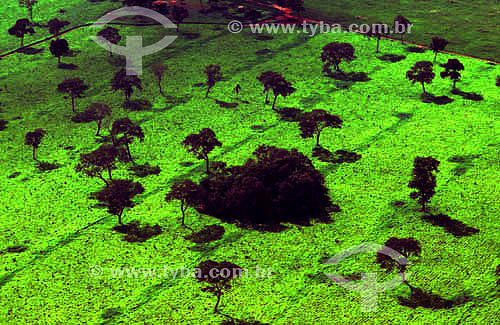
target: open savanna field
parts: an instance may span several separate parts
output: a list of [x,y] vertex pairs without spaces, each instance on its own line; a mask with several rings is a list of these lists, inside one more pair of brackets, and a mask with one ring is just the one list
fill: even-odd
[[[63,34],[74,54],[61,60],[79,66],[76,70],[59,69],[47,42],[36,46],[45,50],[35,55],[17,53],[0,59],[0,119],[8,121],[7,129],[0,131],[0,252],[0,324],[219,324],[230,317],[273,324],[485,324],[497,322],[500,300],[495,269],[500,263],[500,88],[494,84],[500,72],[498,65],[471,58],[440,53],[434,66],[435,78],[425,89],[436,96],[446,95],[455,101],[444,105],[421,102],[422,87],[407,80],[404,74],[418,61],[433,61],[433,52],[410,53],[400,41],[380,40],[380,54],[375,53],[376,41],[357,34],[339,33],[308,35],[276,33],[266,40],[246,30],[234,35],[223,25],[181,24],[180,33],[157,26],[116,26],[122,35],[143,35],[143,44],[153,44],[167,34],[179,36],[169,47],[143,58],[142,91],[135,90],[131,99],[148,101],[152,105],[141,112],[123,109],[124,93],[112,91],[110,81],[123,64],[123,57],[109,53],[90,38],[97,30],[85,27]],[[229,166],[244,164],[261,144],[302,151],[323,175],[332,201],[342,210],[330,215],[332,223],[313,222],[312,226],[289,225],[283,232],[263,232],[238,227],[188,208],[185,223],[196,230],[215,223],[226,228],[222,240],[198,246],[183,238],[191,232],[180,225],[179,201],[165,203],[165,196],[173,182],[189,178],[198,183],[204,176],[205,165],[180,144],[188,135],[210,127],[222,144],[210,154],[212,161],[224,161]],[[94,102],[111,106],[113,120],[127,116],[142,128],[145,141],[136,141],[129,147],[137,163],[161,167],[161,173],[141,178],[133,175],[123,163],[113,173],[113,177],[139,180],[146,191],[135,198],[136,206],[125,210],[123,220],[162,226],[163,233],[144,242],[130,243],[112,229],[118,221],[89,196],[103,187],[103,181],[74,172],[81,155],[99,147],[95,123],[73,123],[71,101],[55,90],[63,79],[80,77],[90,88],[76,103],[76,112],[82,112]],[[364,272],[376,272],[379,283],[394,277],[396,272],[388,274],[375,262],[375,252],[359,254],[336,265],[324,264],[327,259],[351,247],[368,242],[382,245],[391,237],[418,239],[423,250],[420,257],[411,259],[409,284],[448,299],[464,300],[450,309],[409,308],[398,303],[398,297],[408,297],[411,291],[404,284],[378,295],[376,312],[361,312],[360,294],[343,288],[325,276],[325,272],[354,277]],[[296,108],[306,112],[321,108],[343,119],[342,128],[323,130],[320,144],[330,151],[345,150],[362,156],[354,163],[329,163],[312,156],[315,140],[301,138],[298,123],[285,121],[264,102],[263,85],[255,78],[269,70],[281,73],[297,89],[291,96],[277,98],[276,109]],[[420,205],[408,197],[413,161],[416,156],[431,156],[440,161],[436,192],[429,205],[431,214],[442,213],[480,230],[471,236],[457,237],[421,219]],[[192,277],[173,278],[162,270],[193,269],[204,260],[229,261],[252,271],[257,267],[273,270],[269,277],[244,277],[232,280],[232,288],[222,295],[221,314],[212,313],[217,298],[201,289],[206,286]],[[41,1],[33,14],[38,21],[47,21],[57,15],[58,7],[65,7],[69,27],[97,20],[104,12],[120,7],[120,2]],[[366,72],[369,82],[339,81],[324,75],[320,57],[323,46],[331,42],[349,42],[355,49],[356,60],[340,64],[344,72]],[[484,100],[472,101],[450,93],[452,81],[440,78],[441,65],[457,57],[465,68],[456,88],[481,95]],[[2,54],[19,46],[19,40],[5,31],[26,13],[14,3],[0,5],[11,18],[1,21],[0,47]],[[30,146],[24,144],[26,133],[40,127],[47,131],[36,153],[39,160],[59,164],[59,168],[43,172],[37,169]],[[220,64],[223,76],[205,99],[205,65]],[[156,268],[156,277],[141,273],[114,277],[111,268]],[[168,67],[162,83],[165,96],[160,94],[150,65],[161,62]],[[49,36],[46,29],[37,28],[37,34],[26,37],[25,44]],[[384,53],[405,56],[400,62],[392,62],[379,59]],[[102,270],[101,276],[89,276],[90,267]],[[26,247],[22,252],[10,252],[9,247]],[[222,17],[208,16],[207,20],[223,22]],[[238,96],[232,91],[237,83],[242,86]]]

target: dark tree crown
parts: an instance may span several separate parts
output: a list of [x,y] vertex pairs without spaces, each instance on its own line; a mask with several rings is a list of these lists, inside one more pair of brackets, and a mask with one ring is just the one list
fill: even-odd
[[69,25],[69,21],[63,21],[56,18],[54,18],[48,22],[49,29],[49,33],[53,35],[55,35],[59,33],[61,29],[68,25]]
[[33,131],[27,132],[27,133],[25,137],[25,145],[29,145],[34,147],[37,148],[40,144],[42,139],[46,134],[47,132],[41,128],[38,128]]
[[406,77],[411,80],[413,85],[416,82],[427,83],[431,83],[435,76],[435,74],[432,69],[433,69],[433,63],[429,61],[419,61],[406,73]]
[[67,79],[61,82],[58,86],[57,91],[63,93],[67,93],[71,94],[72,97],[81,98],[84,92],[89,89],[89,86],[84,84],[83,80],[79,78],[74,78],[70,79]]
[[197,134],[192,134],[188,135],[182,143],[184,146],[188,148],[188,152],[191,152],[197,155],[197,159],[205,159],[208,154],[217,146],[222,146],[222,144],[216,137],[214,131],[208,128],[204,128]]

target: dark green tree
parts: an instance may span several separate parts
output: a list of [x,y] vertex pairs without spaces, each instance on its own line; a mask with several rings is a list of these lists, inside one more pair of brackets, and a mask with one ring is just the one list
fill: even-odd
[[189,14],[188,10],[186,8],[179,6],[173,6],[172,9],[172,16],[174,21],[175,21],[177,29],[177,32],[179,32],[179,27],[183,20],[187,18],[188,18]]
[[130,98],[134,90],[133,87],[138,88],[136,89],[142,90],[142,80],[135,75],[127,75],[126,69],[122,69],[116,73],[114,77],[111,81],[112,90],[116,91],[121,89],[125,95],[125,101],[128,102],[130,101]]
[[[112,181],[112,175],[111,171],[116,168],[116,164],[119,153],[117,148],[111,144],[102,144],[99,148],[89,153],[80,155],[80,162],[75,167],[75,172],[81,172],[85,173],[88,177],[97,177],[105,182],[106,186],[110,186],[110,181]],[[103,170],[108,172],[109,181],[102,176]]]
[[422,205],[422,210],[425,214],[426,210],[426,204],[430,201],[432,197],[435,193],[436,181],[436,177],[432,172],[439,172],[438,167],[440,162],[432,157],[416,157],[414,160],[414,165],[412,173],[412,178],[409,183],[408,187],[416,190],[409,195],[413,199],[418,199],[418,203]]
[[180,207],[182,215],[182,226],[186,227],[184,222],[185,220],[185,212],[189,204],[190,205],[194,205],[198,203],[197,197],[198,189],[198,185],[189,179],[184,180],[175,182],[171,187],[170,192],[166,194],[165,201],[169,202],[173,200],[180,200]]
[[269,104],[268,95],[269,95],[269,91],[272,89],[272,85],[273,79],[279,77],[283,77],[279,73],[271,71],[266,71],[259,74],[261,75],[257,77],[257,80],[263,84],[264,88],[263,93],[266,93],[265,104]]
[[460,71],[464,71],[464,67],[462,63],[457,59],[448,59],[448,62],[444,65],[442,66],[446,69],[440,73],[441,78],[444,78],[449,77],[453,82],[452,88],[455,89],[456,87],[456,82],[460,80],[461,75]]
[[401,43],[403,43],[403,38],[404,34],[408,31],[410,31],[412,24],[409,20],[401,15],[399,15],[395,17],[394,22],[394,30],[396,34],[400,34],[401,36]]
[[57,39],[50,42],[50,51],[53,56],[57,57],[58,61],[58,65],[62,64],[61,63],[61,57],[63,56],[67,56],[70,52],[69,46],[67,41],[64,39]]
[[54,18],[48,22],[49,29],[49,33],[53,35],[55,35],[59,33],[61,29],[68,25],[69,25],[69,21],[62,21],[56,18]]
[[120,34],[118,29],[111,27],[106,27],[97,33],[97,36],[101,37],[108,41],[110,43],[109,48],[110,46],[109,54],[111,58],[112,55],[112,44],[117,44],[120,42],[121,38]]
[[32,26],[31,22],[27,19],[20,19],[16,21],[15,25],[8,29],[8,34],[16,37],[21,39],[20,47],[24,47],[24,36],[27,34],[33,35],[36,31],[30,26]]
[[38,128],[33,131],[27,132],[26,136],[25,137],[25,145],[33,146],[32,147],[32,157],[35,161],[39,161],[36,157],[36,151],[38,148],[40,144],[42,139],[46,134],[47,132],[41,128]]
[[163,76],[163,73],[168,70],[168,67],[160,63],[154,63],[151,67],[151,69],[157,80],[157,84],[159,88],[160,94],[164,95],[161,84]]
[[296,91],[296,88],[292,87],[291,83],[284,78],[284,77],[280,75],[277,75],[272,79],[271,84],[271,88],[273,92],[274,96],[273,104],[272,105],[272,109],[276,111],[275,106],[276,101],[278,96],[281,95],[282,97],[286,97]]
[[435,63],[436,62],[437,54],[441,51],[443,51],[448,44],[449,43],[446,39],[438,37],[432,37],[432,39],[431,43],[429,47],[434,53],[434,58],[433,62]]
[[324,63],[323,71],[326,72],[331,73],[330,67],[333,65],[336,71],[344,74],[344,72],[340,69],[339,64],[343,61],[350,62],[356,58],[354,55],[354,49],[352,45],[348,43],[333,42],[324,46],[322,51],[321,58]]
[[312,111],[305,113],[299,123],[299,127],[301,132],[301,137],[306,138],[310,138],[316,136],[316,146],[320,147],[319,143],[320,135],[323,130],[328,127],[335,128],[341,128],[342,120],[338,116],[330,114],[322,109],[316,109]]
[[419,61],[408,71],[406,73],[406,78],[412,81],[412,85],[419,81],[421,83],[423,88],[423,92],[426,93],[424,83],[430,84],[436,75],[433,71],[433,63],[429,61]]
[[367,25],[368,29],[362,34],[369,38],[373,37],[377,39],[376,52],[377,53],[379,53],[379,45],[381,37],[387,34],[388,33],[387,26],[381,22],[377,22],[371,25]]
[[[139,125],[135,125],[129,118],[121,118],[113,122],[111,130],[111,134],[113,141],[114,145],[119,146],[123,145],[125,146],[128,158],[131,162],[135,163],[131,155],[129,145],[133,142],[133,138],[138,138],[142,143],[144,140],[144,134],[142,129]],[[120,138],[116,138],[120,134],[124,135]]]
[[109,186],[97,193],[97,200],[103,203],[107,206],[108,212],[118,217],[118,223],[122,226],[122,217],[124,209],[128,207],[129,208],[136,206],[132,200],[136,195],[144,192],[144,188],[141,183],[126,179],[114,179]]
[[74,78],[70,79],[67,79],[61,82],[58,86],[57,91],[61,93],[68,93],[72,100],[72,111],[75,112],[75,98],[82,98],[85,91],[89,89],[89,86],[84,84],[83,80],[79,78]]
[[222,80],[222,74],[220,65],[216,64],[211,64],[205,67],[205,71],[207,78],[207,86],[208,86],[205,98],[209,96],[208,95],[211,89],[215,86],[216,82]]
[[188,152],[191,152],[195,154],[197,159],[204,159],[206,163],[206,171],[209,175],[210,171],[209,166],[209,159],[208,154],[217,146],[222,146],[222,144],[216,137],[214,131],[208,128],[204,128],[197,134],[190,134],[183,140],[182,144],[186,147]]

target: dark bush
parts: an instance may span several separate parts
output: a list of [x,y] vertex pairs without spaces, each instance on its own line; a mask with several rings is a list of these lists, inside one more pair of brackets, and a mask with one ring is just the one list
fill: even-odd
[[242,166],[235,166],[228,168],[229,175],[219,174],[207,177],[200,182],[199,188],[200,206],[196,208],[202,213],[212,215],[224,221],[250,225],[274,225],[284,222],[291,222],[308,225],[311,218],[328,219],[328,209],[333,207],[328,194],[328,190],[324,185],[324,176],[316,170],[309,159],[295,149],[290,150],[282,149],[271,146],[261,145],[254,153],[256,160],[250,159]]

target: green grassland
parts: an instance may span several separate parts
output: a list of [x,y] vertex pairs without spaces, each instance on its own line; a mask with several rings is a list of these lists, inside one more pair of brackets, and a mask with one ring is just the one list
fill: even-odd
[[[8,129],[1,132],[1,142],[0,249],[15,245],[27,245],[26,252],[0,254],[0,322],[7,324],[32,323],[55,324],[106,323],[147,324],[217,324],[226,318],[212,313],[215,297],[200,290],[205,286],[192,278],[113,278],[108,268],[193,268],[203,260],[229,261],[243,267],[273,268],[271,277],[235,279],[232,290],[223,295],[221,311],[235,318],[280,324],[373,324],[386,323],[435,324],[480,323],[495,323],[500,304],[497,294],[495,268],[500,263],[499,206],[500,93],[494,82],[499,67],[470,58],[459,58],[465,67],[459,89],[484,95],[484,101],[475,102],[450,94],[451,81],[439,78],[440,67],[435,66],[436,78],[426,89],[436,95],[448,95],[456,101],[442,106],[420,102],[421,87],[405,80],[405,72],[418,60],[432,60],[432,52],[408,53],[400,42],[381,41],[381,52],[408,56],[395,64],[376,59],[374,41],[355,34],[323,34],[312,37],[295,34],[276,34],[271,41],[259,41],[248,30],[232,35],[223,27],[183,24],[181,31],[201,34],[199,39],[180,37],[162,51],[144,58],[143,91],[133,92],[132,99],[147,99],[154,105],[150,111],[128,112],[121,108],[123,94],[111,92],[110,80],[120,68],[109,63],[108,53],[89,38],[95,31],[86,27],[64,35],[77,55],[62,60],[80,66],[74,71],[56,69],[57,61],[47,49],[34,56],[16,54],[0,60],[0,85],[8,85],[8,91],[0,92],[1,118],[9,121]],[[187,135],[206,127],[212,128],[223,145],[212,152],[212,158],[232,165],[244,163],[260,143],[299,150],[308,156],[325,177],[332,201],[340,206],[343,212],[332,214],[333,223],[301,227],[293,226],[281,233],[262,233],[226,224],[224,238],[203,250],[190,249],[193,244],[182,237],[190,233],[180,226],[178,202],[165,203],[164,197],[173,181],[188,178],[198,181],[203,177],[204,163],[193,158],[180,143]],[[82,78],[91,87],[86,96],[76,101],[78,112],[98,101],[112,106],[114,118],[128,116],[143,127],[146,140],[132,144],[131,151],[137,162],[161,166],[162,173],[138,179],[146,191],[137,197],[138,206],[124,212],[124,221],[139,220],[144,223],[161,225],[164,233],[143,243],[127,243],[111,229],[118,221],[103,209],[91,207],[97,202],[87,197],[102,187],[101,181],[75,174],[74,167],[80,155],[96,148],[95,125],[71,123],[71,102],[56,92],[57,84],[70,76]],[[397,297],[410,294],[405,285],[380,294],[376,313],[361,313],[360,295],[342,288],[323,276],[323,272],[346,274],[377,271],[380,281],[391,278],[375,262],[375,253],[358,254],[336,266],[324,264],[325,259],[362,242],[384,243],[391,236],[416,238],[422,245],[422,256],[409,267],[411,284],[448,298],[468,294],[473,300],[448,310],[411,309],[398,304]],[[320,141],[330,151],[341,149],[358,152],[363,157],[353,164],[329,164],[311,157],[314,139],[301,139],[297,124],[283,121],[265,104],[261,85],[255,78],[266,69],[281,72],[298,90],[285,99],[278,98],[277,107],[296,107],[307,111],[321,107],[345,120],[342,129],[326,130]],[[441,161],[436,193],[430,205],[432,213],[444,213],[480,230],[479,234],[459,239],[421,220],[418,205],[409,199],[408,185],[414,157],[430,155]],[[332,41],[350,42],[356,50],[357,60],[341,66],[347,71],[365,71],[372,80],[347,85],[322,75],[321,48]],[[24,145],[25,133],[41,126],[48,131],[37,153],[40,160],[61,163],[60,168],[42,173],[35,168],[30,148]],[[152,44],[171,32],[159,27],[120,27],[121,35],[143,35],[145,44]],[[202,69],[209,64],[220,64],[225,78],[214,87],[209,98],[204,98],[205,87],[194,86],[206,80]],[[161,97],[149,67],[155,61],[169,66],[163,85],[167,97]],[[196,230],[220,221],[189,208],[186,223]],[[104,268],[103,276],[91,278],[86,270],[94,264]],[[1,35],[0,44],[4,49],[16,47],[15,41]],[[132,177],[123,165],[113,173],[114,177]],[[93,13],[109,10],[117,3],[102,2]],[[218,106],[214,99],[240,104],[231,109]],[[239,98],[250,103],[238,100],[231,91],[237,82],[243,86]],[[102,313],[116,307],[116,315],[105,321]],[[465,163],[448,162],[453,155],[467,158]],[[391,204],[395,199],[408,202],[399,208]],[[267,47],[272,52],[263,56],[254,53]],[[454,56],[439,54],[438,64]],[[408,119],[397,118],[398,113],[410,114]],[[180,164],[186,161],[195,163],[187,168]],[[15,178],[8,178],[13,172],[22,173]]]

